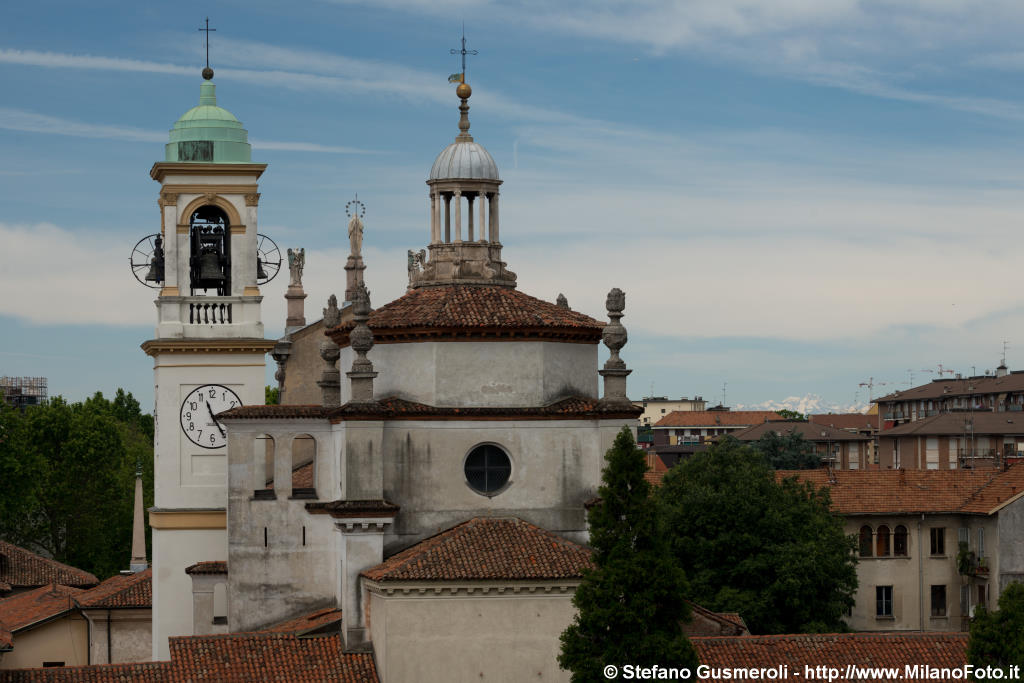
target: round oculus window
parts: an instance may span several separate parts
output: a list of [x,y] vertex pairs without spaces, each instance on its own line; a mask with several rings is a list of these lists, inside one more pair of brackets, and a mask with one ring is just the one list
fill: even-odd
[[511,471],[511,462],[507,454],[500,448],[494,445],[484,444],[473,449],[466,458],[464,468],[467,482],[475,491],[487,495],[496,493],[506,485],[510,477]]

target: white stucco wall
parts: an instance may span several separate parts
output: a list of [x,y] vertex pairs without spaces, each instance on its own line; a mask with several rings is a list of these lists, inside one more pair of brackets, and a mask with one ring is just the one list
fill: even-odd
[[[152,609],[96,609],[83,612],[91,624],[90,635],[90,663],[97,664],[151,661],[152,649]],[[108,623],[110,634],[109,643],[107,637]],[[108,660],[108,647],[111,656]]]
[[370,629],[381,683],[400,683],[411,681],[422,683],[453,683],[487,681],[568,681],[571,674],[558,668],[559,636],[572,621],[575,611],[571,603],[572,591],[499,593],[467,592],[434,594],[432,584],[429,591],[388,595],[370,592]]

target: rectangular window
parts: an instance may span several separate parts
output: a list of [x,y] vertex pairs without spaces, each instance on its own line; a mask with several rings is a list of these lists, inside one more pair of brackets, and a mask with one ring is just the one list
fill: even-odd
[[212,141],[183,141],[178,143],[178,161],[189,161],[212,162],[214,159],[214,150]]
[[858,443],[853,445],[855,446],[849,449],[849,470],[855,470],[859,469],[861,451],[863,444]]
[[984,606],[987,604],[987,593],[985,584],[978,585],[977,605]]
[[960,604],[961,616],[969,616],[970,586],[968,585],[960,585]]
[[985,537],[984,528],[979,528],[977,531],[977,555],[979,559],[985,557]]
[[939,469],[939,454],[938,437],[927,437],[926,442],[926,469],[933,470]]
[[963,527],[958,529],[958,544],[964,544],[969,546],[970,534],[969,529]]
[[945,535],[945,528],[937,527],[930,528],[930,549],[931,555],[945,555],[944,539]]
[[893,617],[893,586],[876,586],[876,617]]
[[946,617],[946,585],[931,585],[931,617]]

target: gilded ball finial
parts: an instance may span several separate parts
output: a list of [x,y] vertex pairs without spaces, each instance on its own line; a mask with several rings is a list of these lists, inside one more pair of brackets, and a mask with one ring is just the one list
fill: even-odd
[[456,91],[457,96],[462,99],[467,99],[471,96],[472,92],[471,88],[468,83],[463,82],[458,85]]
[[203,79],[208,80],[212,80],[214,74],[214,70],[207,65],[202,71],[202,75]]

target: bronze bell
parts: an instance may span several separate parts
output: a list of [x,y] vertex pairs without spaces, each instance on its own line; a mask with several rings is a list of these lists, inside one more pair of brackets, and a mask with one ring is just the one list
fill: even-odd
[[257,275],[256,273],[257,280],[263,280],[268,278],[268,277],[263,267],[263,261],[257,256]]
[[218,254],[213,250],[205,251],[200,255],[200,270],[199,268],[200,280],[205,282],[210,281],[223,282],[225,278],[223,271],[220,265]]
[[144,280],[150,282],[160,282],[164,280],[164,253],[162,247],[162,238],[158,235],[155,241],[153,254],[148,271]]

